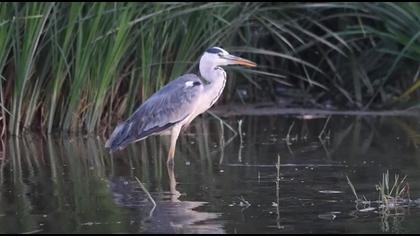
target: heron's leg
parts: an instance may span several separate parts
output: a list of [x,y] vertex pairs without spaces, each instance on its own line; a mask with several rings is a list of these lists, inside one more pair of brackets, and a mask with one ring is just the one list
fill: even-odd
[[176,180],[174,172],[174,166],[172,165],[167,165],[168,177],[169,175],[170,192],[172,196],[171,197],[171,201],[174,202],[179,202],[178,198],[182,195],[180,193],[176,188]]
[[174,159],[176,144],[181,128],[181,126],[176,125],[172,128],[171,133],[171,140],[169,152],[168,154],[167,165],[169,165],[173,166],[174,164]]

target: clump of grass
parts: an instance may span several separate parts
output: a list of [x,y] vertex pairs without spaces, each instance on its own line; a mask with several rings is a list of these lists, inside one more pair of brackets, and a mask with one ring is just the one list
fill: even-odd
[[366,197],[358,195],[353,184],[351,182],[347,175],[346,177],[349,185],[356,199],[356,208],[358,212],[373,212],[379,214],[381,221],[381,230],[384,232],[388,232],[392,231],[398,233],[400,232],[401,224],[404,218],[406,212],[405,209],[417,205],[416,201],[410,199],[409,184],[406,182],[407,176],[401,178],[397,173],[392,180],[390,177],[389,171],[382,174],[382,179],[379,184],[375,185],[378,192],[378,200],[368,200]]
[[346,176],[347,181],[355,197],[356,207],[358,211],[363,212],[378,210],[382,214],[391,214],[391,210],[397,210],[401,208],[408,207],[416,203],[410,199],[409,189],[409,185],[406,181],[407,175],[402,178],[396,173],[393,180],[390,179],[389,171],[385,172],[387,173],[383,173],[381,182],[376,185],[376,189],[379,195],[377,200],[369,200],[364,196],[358,195],[354,186],[350,180],[348,176]]
[[381,183],[377,184],[376,189],[379,193],[379,197],[381,204],[379,208],[385,211],[389,211],[390,209],[394,209],[400,206],[406,206],[410,203],[409,186],[406,182],[407,175],[400,179],[400,175],[396,174],[392,183],[390,180],[389,171],[383,174]]

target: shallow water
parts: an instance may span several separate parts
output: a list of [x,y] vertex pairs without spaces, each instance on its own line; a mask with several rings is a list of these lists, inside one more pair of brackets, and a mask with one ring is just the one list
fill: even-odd
[[[168,137],[153,137],[130,146],[126,149],[111,156],[103,148],[105,140],[101,137],[73,137],[29,135],[21,138],[10,138],[2,142],[3,157],[0,168],[0,233],[350,233],[415,233],[420,231],[420,209],[416,205],[398,210],[398,214],[379,214],[377,209],[356,208],[355,198],[347,182],[346,174],[350,179],[358,194],[370,200],[378,200],[378,193],[374,187],[382,180],[382,174],[389,170],[392,178],[396,172],[402,176],[407,175],[411,199],[418,199],[420,195],[420,124],[415,118],[334,116],[327,118],[305,119],[281,116],[262,117],[237,117],[223,120],[236,131],[241,130],[238,136],[214,117],[198,118],[178,141],[174,170],[167,169],[165,164],[168,147]],[[155,207],[135,177],[140,180],[156,202]],[[275,168],[280,155],[280,169]]]

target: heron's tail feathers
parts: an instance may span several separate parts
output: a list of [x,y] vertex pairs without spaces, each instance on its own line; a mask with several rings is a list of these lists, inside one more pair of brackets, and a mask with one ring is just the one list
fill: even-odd
[[119,123],[112,133],[110,137],[107,141],[105,145],[105,148],[109,148],[111,153],[117,150],[122,149],[125,147],[124,142],[127,138],[129,131],[128,127],[127,127],[125,122]]

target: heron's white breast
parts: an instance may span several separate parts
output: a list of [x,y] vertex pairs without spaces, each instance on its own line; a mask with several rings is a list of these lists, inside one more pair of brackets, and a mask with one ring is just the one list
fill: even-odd
[[214,105],[220,97],[224,89],[226,82],[226,73],[223,69],[219,68],[218,71],[219,75],[219,79],[215,80],[213,80],[210,84],[205,86],[204,89],[203,94],[201,97],[200,105],[198,110],[200,111],[199,115],[200,114],[204,112]]

